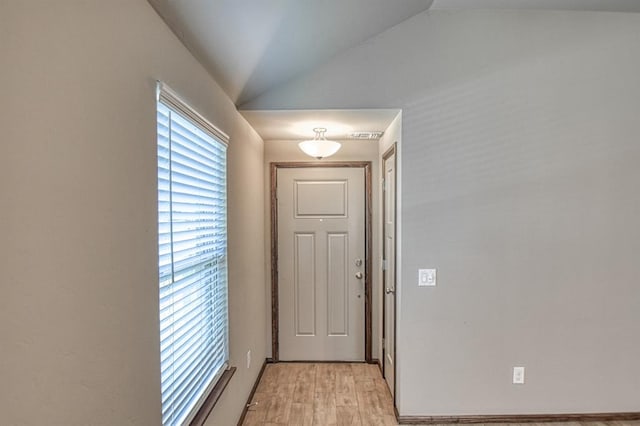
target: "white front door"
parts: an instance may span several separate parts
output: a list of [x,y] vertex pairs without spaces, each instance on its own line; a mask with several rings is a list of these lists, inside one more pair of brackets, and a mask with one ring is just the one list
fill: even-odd
[[314,167],[310,168],[278,168],[277,189],[279,334],[279,360],[325,360],[364,361],[365,249],[365,175],[363,168]]
[[396,247],[395,234],[396,207],[395,186],[396,175],[395,164],[395,151],[384,159],[384,174],[383,203],[384,227],[383,231],[384,245],[383,249],[385,269],[383,275],[383,281],[385,290],[384,299],[384,351],[383,355],[384,359],[383,372],[391,393],[395,395],[395,282],[395,251]]

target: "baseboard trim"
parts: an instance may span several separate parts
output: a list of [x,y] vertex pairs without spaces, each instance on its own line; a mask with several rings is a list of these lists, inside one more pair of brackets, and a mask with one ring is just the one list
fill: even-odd
[[584,422],[607,421],[621,421],[640,420],[640,412],[613,412],[611,413],[591,413],[557,414],[503,415],[475,415],[453,416],[397,416],[397,420],[401,425],[422,424],[436,424],[451,423],[464,424],[487,423],[520,423],[543,422]]
[[266,367],[266,365],[274,361],[270,358],[266,358],[257,377],[255,382],[249,395],[238,422],[236,426],[242,426],[243,423],[247,414],[248,409],[251,402],[253,398]]

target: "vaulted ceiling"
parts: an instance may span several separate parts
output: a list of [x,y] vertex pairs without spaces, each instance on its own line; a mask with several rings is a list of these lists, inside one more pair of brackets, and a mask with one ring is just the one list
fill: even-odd
[[[283,109],[282,105],[265,106],[265,94],[313,72],[338,56],[348,56],[350,51],[365,46],[377,37],[415,16],[430,10],[465,9],[531,9],[640,12],[640,0],[353,0],[148,0],[169,26],[239,107],[259,104],[261,109]],[[291,137],[285,133],[279,133],[271,126],[266,127],[267,117],[254,112],[246,116],[264,137]],[[282,111],[276,115],[284,128],[303,118],[298,112],[289,116]],[[375,67],[375,58],[369,58],[371,67]],[[318,111],[309,111],[310,115],[318,115]],[[315,108],[311,99],[308,107]],[[340,115],[334,112],[334,119]]]
[[149,0],[173,30],[223,87],[232,100],[240,105],[267,90],[322,63],[338,53],[350,48],[422,11],[427,10],[433,1],[427,0],[340,0],[316,1],[282,0]]

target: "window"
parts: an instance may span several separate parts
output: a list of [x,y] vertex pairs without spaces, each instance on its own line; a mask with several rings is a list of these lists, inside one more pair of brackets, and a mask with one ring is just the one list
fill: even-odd
[[228,138],[187,106],[167,87],[159,83],[157,110],[159,274],[160,338],[161,344],[162,419],[164,425],[181,425],[189,423],[228,367],[227,235],[226,204],[226,145]]

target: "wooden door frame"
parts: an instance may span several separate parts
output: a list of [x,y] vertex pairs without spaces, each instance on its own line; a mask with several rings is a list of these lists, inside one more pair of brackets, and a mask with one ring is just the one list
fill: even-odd
[[365,361],[370,364],[375,362],[372,358],[372,163],[367,161],[341,162],[328,162],[319,161],[315,162],[270,162],[270,194],[271,203],[270,207],[271,217],[271,301],[272,309],[271,313],[272,343],[272,361],[279,362],[279,304],[278,267],[278,228],[277,195],[277,169],[292,168],[360,168],[364,169],[365,197],[365,343]]
[[[395,141],[388,150],[382,155],[381,173],[386,180],[385,162],[393,155],[394,159],[393,169],[394,173],[394,248],[393,254],[394,270],[393,282],[395,291],[397,291],[397,219],[397,144]],[[387,352],[386,329],[385,325],[386,317],[386,288],[388,283],[386,283],[384,269],[382,272],[382,301],[382,338],[384,343],[382,350],[382,376],[386,379],[385,369],[386,361],[385,357]],[[396,360],[396,347],[397,329],[396,325],[397,313],[397,297],[394,293],[393,327],[394,331],[393,358],[394,387],[393,392],[394,407],[396,407],[397,375]],[[386,207],[386,197],[383,187],[382,195],[382,230],[381,237],[383,241],[382,246],[383,259],[386,259],[385,241]]]

